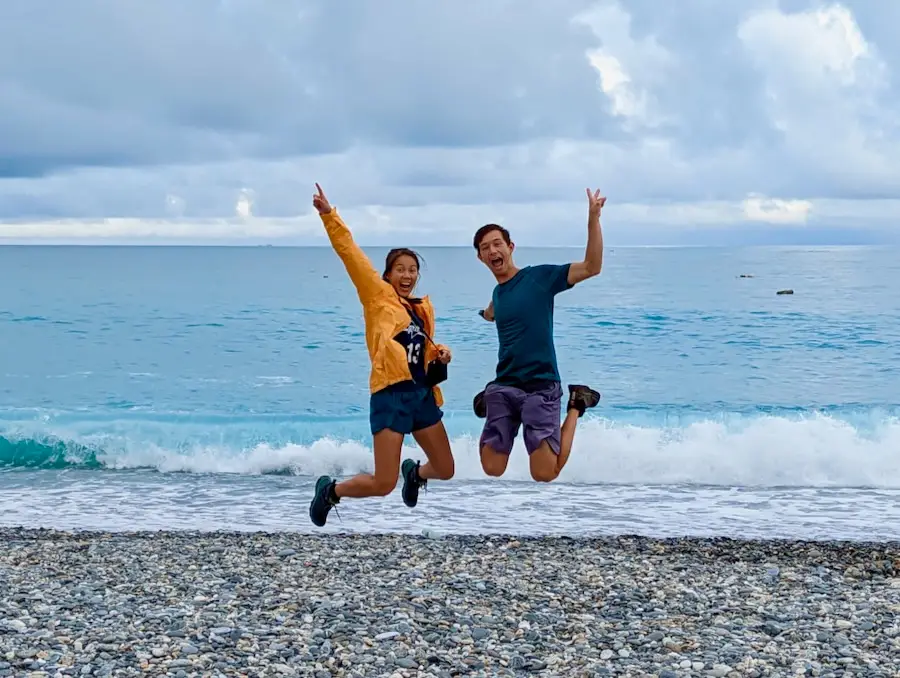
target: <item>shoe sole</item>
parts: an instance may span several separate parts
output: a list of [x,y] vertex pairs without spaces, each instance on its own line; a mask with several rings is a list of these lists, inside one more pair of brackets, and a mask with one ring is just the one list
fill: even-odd
[[418,497],[418,493],[416,490],[416,494],[411,503],[407,500],[407,488],[412,485],[412,481],[409,478],[410,472],[408,471],[403,474],[404,485],[401,491],[401,495],[405,505],[410,508],[416,507],[417,503]]
[[327,477],[322,476],[317,481],[314,496],[309,508],[309,516],[312,523],[318,527],[322,527],[326,524],[328,511],[326,510],[325,519],[320,523],[315,520],[313,513],[313,507],[319,498],[321,492],[329,486],[331,482],[331,478],[323,479]]
[[312,506],[311,505],[309,512],[309,516],[311,521],[315,526],[320,527],[324,527],[327,521],[327,520],[320,523],[314,518]]

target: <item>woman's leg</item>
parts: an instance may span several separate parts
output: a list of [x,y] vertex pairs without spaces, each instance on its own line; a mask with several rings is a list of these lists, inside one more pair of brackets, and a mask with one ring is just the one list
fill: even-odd
[[317,480],[313,499],[309,509],[310,518],[315,525],[324,527],[329,511],[344,497],[360,498],[387,495],[395,488],[398,478],[400,457],[404,435],[386,428],[381,430],[374,435],[374,474],[363,473],[339,483],[326,476],[322,476]]
[[409,507],[413,507],[417,505],[419,489],[424,486],[429,479],[449,480],[455,472],[455,465],[448,437],[442,421],[436,423],[413,432],[413,436],[426,455],[428,460],[423,466],[410,459],[404,461],[401,468],[401,474],[403,478],[402,497],[405,504]]
[[404,435],[388,429],[383,429],[374,436],[374,474],[362,473],[339,483],[335,487],[335,493],[338,498],[348,497],[359,498],[378,496],[385,496],[391,493],[396,486],[399,474],[400,459]]
[[448,480],[453,477],[455,470],[455,465],[448,436],[443,423],[440,422],[427,428],[413,432],[414,438],[425,454],[428,460],[424,465],[418,467],[418,477],[426,481],[431,479]]

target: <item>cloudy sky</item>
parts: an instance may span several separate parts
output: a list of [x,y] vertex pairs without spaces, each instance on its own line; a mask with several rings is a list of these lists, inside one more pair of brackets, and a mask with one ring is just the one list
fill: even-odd
[[807,0],[688,0],[415,2],[411,0],[190,0],[3,0],[0,9],[0,241],[72,241],[321,243],[321,227],[309,201],[318,180],[365,244],[467,244],[475,227],[489,220],[506,224],[520,244],[578,245],[584,238],[587,186],[600,188],[609,199],[603,215],[607,240],[613,244],[826,243],[900,243],[900,2],[864,0],[830,3]]

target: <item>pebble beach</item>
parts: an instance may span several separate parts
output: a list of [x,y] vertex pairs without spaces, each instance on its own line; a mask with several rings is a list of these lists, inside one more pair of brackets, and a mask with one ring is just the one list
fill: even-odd
[[8,528],[0,530],[0,675],[5,676],[440,676],[719,676],[897,676],[900,661],[900,544],[709,539],[457,537],[431,538],[403,535],[329,535],[163,532],[126,533],[68,532]]

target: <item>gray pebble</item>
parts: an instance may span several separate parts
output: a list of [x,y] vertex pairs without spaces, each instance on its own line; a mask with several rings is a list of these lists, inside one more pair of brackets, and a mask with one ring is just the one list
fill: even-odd
[[900,557],[897,544],[762,542],[711,539],[446,537],[432,541],[398,535],[136,534],[76,534],[0,527],[0,675],[118,676],[140,665],[142,675],[227,677],[241,669],[260,676],[370,676],[553,675],[747,678],[794,674],[800,657],[817,657],[799,665],[806,675],[879,677],[900,650],[900,629],[894,612],[900,600],[893,562]]
[[391,631],[387,632],[380,633],[375,636],[375,640],[381,641],[386,640],[394,639],[400,635],[400,633],[396,631]]

